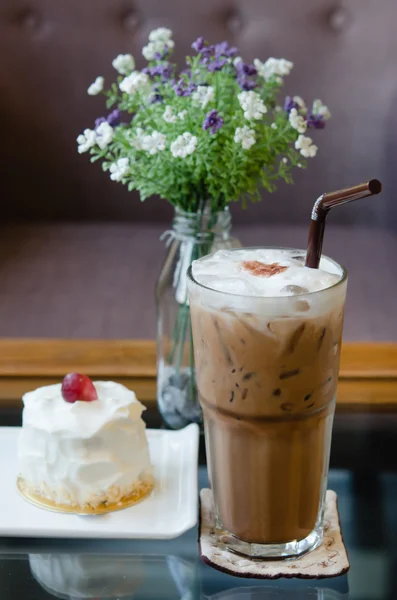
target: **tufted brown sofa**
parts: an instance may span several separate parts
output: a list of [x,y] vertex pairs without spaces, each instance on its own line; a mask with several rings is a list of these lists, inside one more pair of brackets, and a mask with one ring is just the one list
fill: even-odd
[[87,157],[77,155],[75,137],[105,111],[101,99],[86,96],[87,85],[99,74],[112,78],[111,59],[119,53],[131,52],[143,66],[140,50],[152,28],[164,25],[173,29],[180,64],[195,38],[202,34],[211,41],[230,40],[247,59],[285,56],[296,64],[284,90],[311,99],[318,96],[329,105],[333,117],[327,129],[316,137],[320,152],[307,171],[297,171],[295,186],[281,185],[275,195],[264,194],[263,202],[244,211],[234,206],[235,235],[248,244],[304,245],[311,204],[320,193],[377,176],[384,183],[383,195],[332,214],[324,251],[345,263],[351,273],[346,326],[346,338],[397,340],[397,212],[395,203],[397,127],[397,37],[395,33],[397,10],[396,0],[267,0],[203,0],[197,3],[186,0],[71,0],[67,2],[4,0],[0,3],[0,105],[1,125],[0,323],[0,336],[115,337],[154,337],[153,281],[160,267],[164,250],[158,236],[169,224],[173,209],[155,198],[142,203],[120,185],[112,183],[97,165],[90,165]]

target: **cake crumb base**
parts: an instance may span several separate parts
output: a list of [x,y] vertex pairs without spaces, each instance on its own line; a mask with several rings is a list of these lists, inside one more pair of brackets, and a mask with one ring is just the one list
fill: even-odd
[[150,495],[154,487],[154,481],[150,478],[138,483],[130,494],[122,498],[116,502],[105,501],[98,504],[92,505],[88,503],[83,505],[78,505],[58,503],[36,492],[22,477],[18,477],[17,482],[17,487],[22,497],[37,507],[56,512],[73,514],[78,515],[98,515],[120,510],[127,508],[143,500]]

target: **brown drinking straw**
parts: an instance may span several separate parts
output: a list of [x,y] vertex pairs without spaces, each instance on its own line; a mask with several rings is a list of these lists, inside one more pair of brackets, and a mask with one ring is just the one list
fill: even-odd
[[380,181],[373,179],[368,182],[351,187],[323,194],[317,199],[313,207],[309,232],[307,252],[305,266],[312,268],[318,268],[321,256],[326,218],[329,211],[334,207],[366,197],[380,193],[382,188]]

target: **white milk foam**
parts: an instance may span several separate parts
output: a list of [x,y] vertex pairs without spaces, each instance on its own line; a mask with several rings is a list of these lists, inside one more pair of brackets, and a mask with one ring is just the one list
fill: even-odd
[[[192,273],[195,280],[199,283],[214,290],[238,295],[256,297],[278,297],[295,296],[318,291],[331,287],[341,279],[342,275],[341,269],[332,261],[322,257],[319,269],[312,269],[304,266],[305,255],[302,250],[280,249],[242,249],[240,250],[221,250],[193,262],[192,267]],[[277,267],[273,269],[275,273],[268,276],[261,274],[261,265],[248,265],[244,263],[254,261],[267,265],[275,265],[288,268],[277,273]]]

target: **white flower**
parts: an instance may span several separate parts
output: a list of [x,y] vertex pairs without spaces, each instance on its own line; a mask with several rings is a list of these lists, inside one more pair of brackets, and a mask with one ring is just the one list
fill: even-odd
[[258,75],[262,75],[264,64],[260,59],[256,58],[253,61],[253,63],[258,73]]
[[145,74],[137,71],[133,71],[133,72],[122,80],[119,85],[120,90],[130,95],[134,95],[137,91],[144,91],[148,88],[149,82],[149,77]]
[[167,105],[164,112],[162,116],[165,122],[166,121],[168,123],[174,123],[176,122],[178,117],[177,116],[173,114],[173,111],[171,106]]
[[97,95],[103,90],[104,84],[104,77],[100,76],[96,78],[96,79],[89,87],[87,91],[88,94],[93,96]]
[[294,96],[293,98],[293,102],[294,102],[298,105],[299,109],[306,110],[306,105],[303,99],[299,96]]
[[234,140],[237,143],[241,143],[243,149],[248,150],[255,142],[255,131],[251,129],[247,126],[237,127],[235,131]]
[[299,115],[299,114],[296,108],[292,108],[289,114],[289,122],[292,128],[293,128],[302,134],[305,133],[305,132],[307,128],[307,124],[303,116]]
[[86,152],[95,145],[96,141],[96,131],[89,129],[85,129],[84,132],[77,137],[78,149],[78,153],[82,153]]
[[172,30],[162,27],[160,27],[150,32],[149,37],[149,43],[142,48],[142,53],[146,60],[150,61],[155,59],[158,55],[163,56],[167,49],[172,49],[175,45],[173,40],[171,38],[172,34]]
[[314,116],[315,115],[322,116],[324,120],[327,120],[331,118],[331,114],[327,106],[323,104],[321,100],[317,99],[313,102],[312,112]]
[[282,160],[283,163],[286,164],[288,163],[288,159],[287,157],[283,157]]
[[181,135],[177,137],[175,141],[172,142],[170,147],[172,155],[175,157],[179,157],[184,158],[188,155],[192,154],[196,148],[198,139],[189,132],[186,132]]
[[164,53],[165,48],[165,44],[163,42],[159,41],[160,42],[151,42],[142,48],[142,54],[146,60],[150,61],[155,59],[157,54],[158,55],[162,56]]
[[142,52],[143,55],[146,60],[150,61],[155,59],[159,56],[163,56],[166,51],[167,50],[174,47],[174,43],[172,39],[165,40],[157,39],[159,40],[150,41],[147,45],[143,47]]
[[143,150],[147,151],[150,155],[154,155],[161,151],[165,150],[166,144],[166,139],[165,135],[157,131],[153,131],[152,133],[147,135],[143,135],[140,139],[141,146]]
[[149,41],[153,42],[158,41],[168,44],[171,40],[172,35],[172,31],[167,28],[161,27],[151,31],[149,35]]
[[112,141],[114,133],[113,128],[106,122],[102,122],[96,130],[96,142],[101,149],[103,149],[108,146],[108,144]]
[[186,109],[181,111],[177,114],[178,119],[183,120],[184,120],[188,112]]
[[272,123],[271,126],[272,129],[277,130],[277,125],[276,123]]
[[242,108],[244,111],[244,117],[249,120],[254,119],[261,119],[263,114],[267,113],[267,109],[259,95],[253,91],[243,91],[238,95],[238,99]]
[[303,165],[301,163],[297,163],[297,167],[299,168],[303,168]]
[[243,62],[243,61],[242,57],[238,56],[234,58],[233,63],[234,67],[235,67],[239,64],[237,63]]
[[120,54],[112,61],[112,65],[117,72],[122,75],[127,75],[133,71],[135,67],[135,60],[131,54]]
[[300,151],[301,155],[306,158],[313,157],[316,155],[318,149],[316,145],[314,145],[312,139],[303,135],[299,135],[299,136],[295,143],[295,148]]
[[214,98],[214,87],[210,86],[198,86],[196,91],[192,95],[192,100],[197,103],[200,104],[202,108],[205,108],[209,102],[211,102]]
[[281,83],[283,76],[289,75],[293,67],[293,63],[287,60],[282,58],[278,59],[271,57],[264,64],[258,59],[254,59],[254,65],[257,70],[259,75],[265,79],[266,81],[275,76],[277,82]]
[[128,135],[131,145],[134,147],[138,150],[142,150],[142,139],[144,135],[144,131],[142,128],[138,127],[134,132],[129,132],[133,134],[129,136]]
[[128,158],[120,158],[115,162],[111,164],[109,170],[111,174],[110,176],[111,180],[119,182],[125,177],[129,170],[129,162]]

